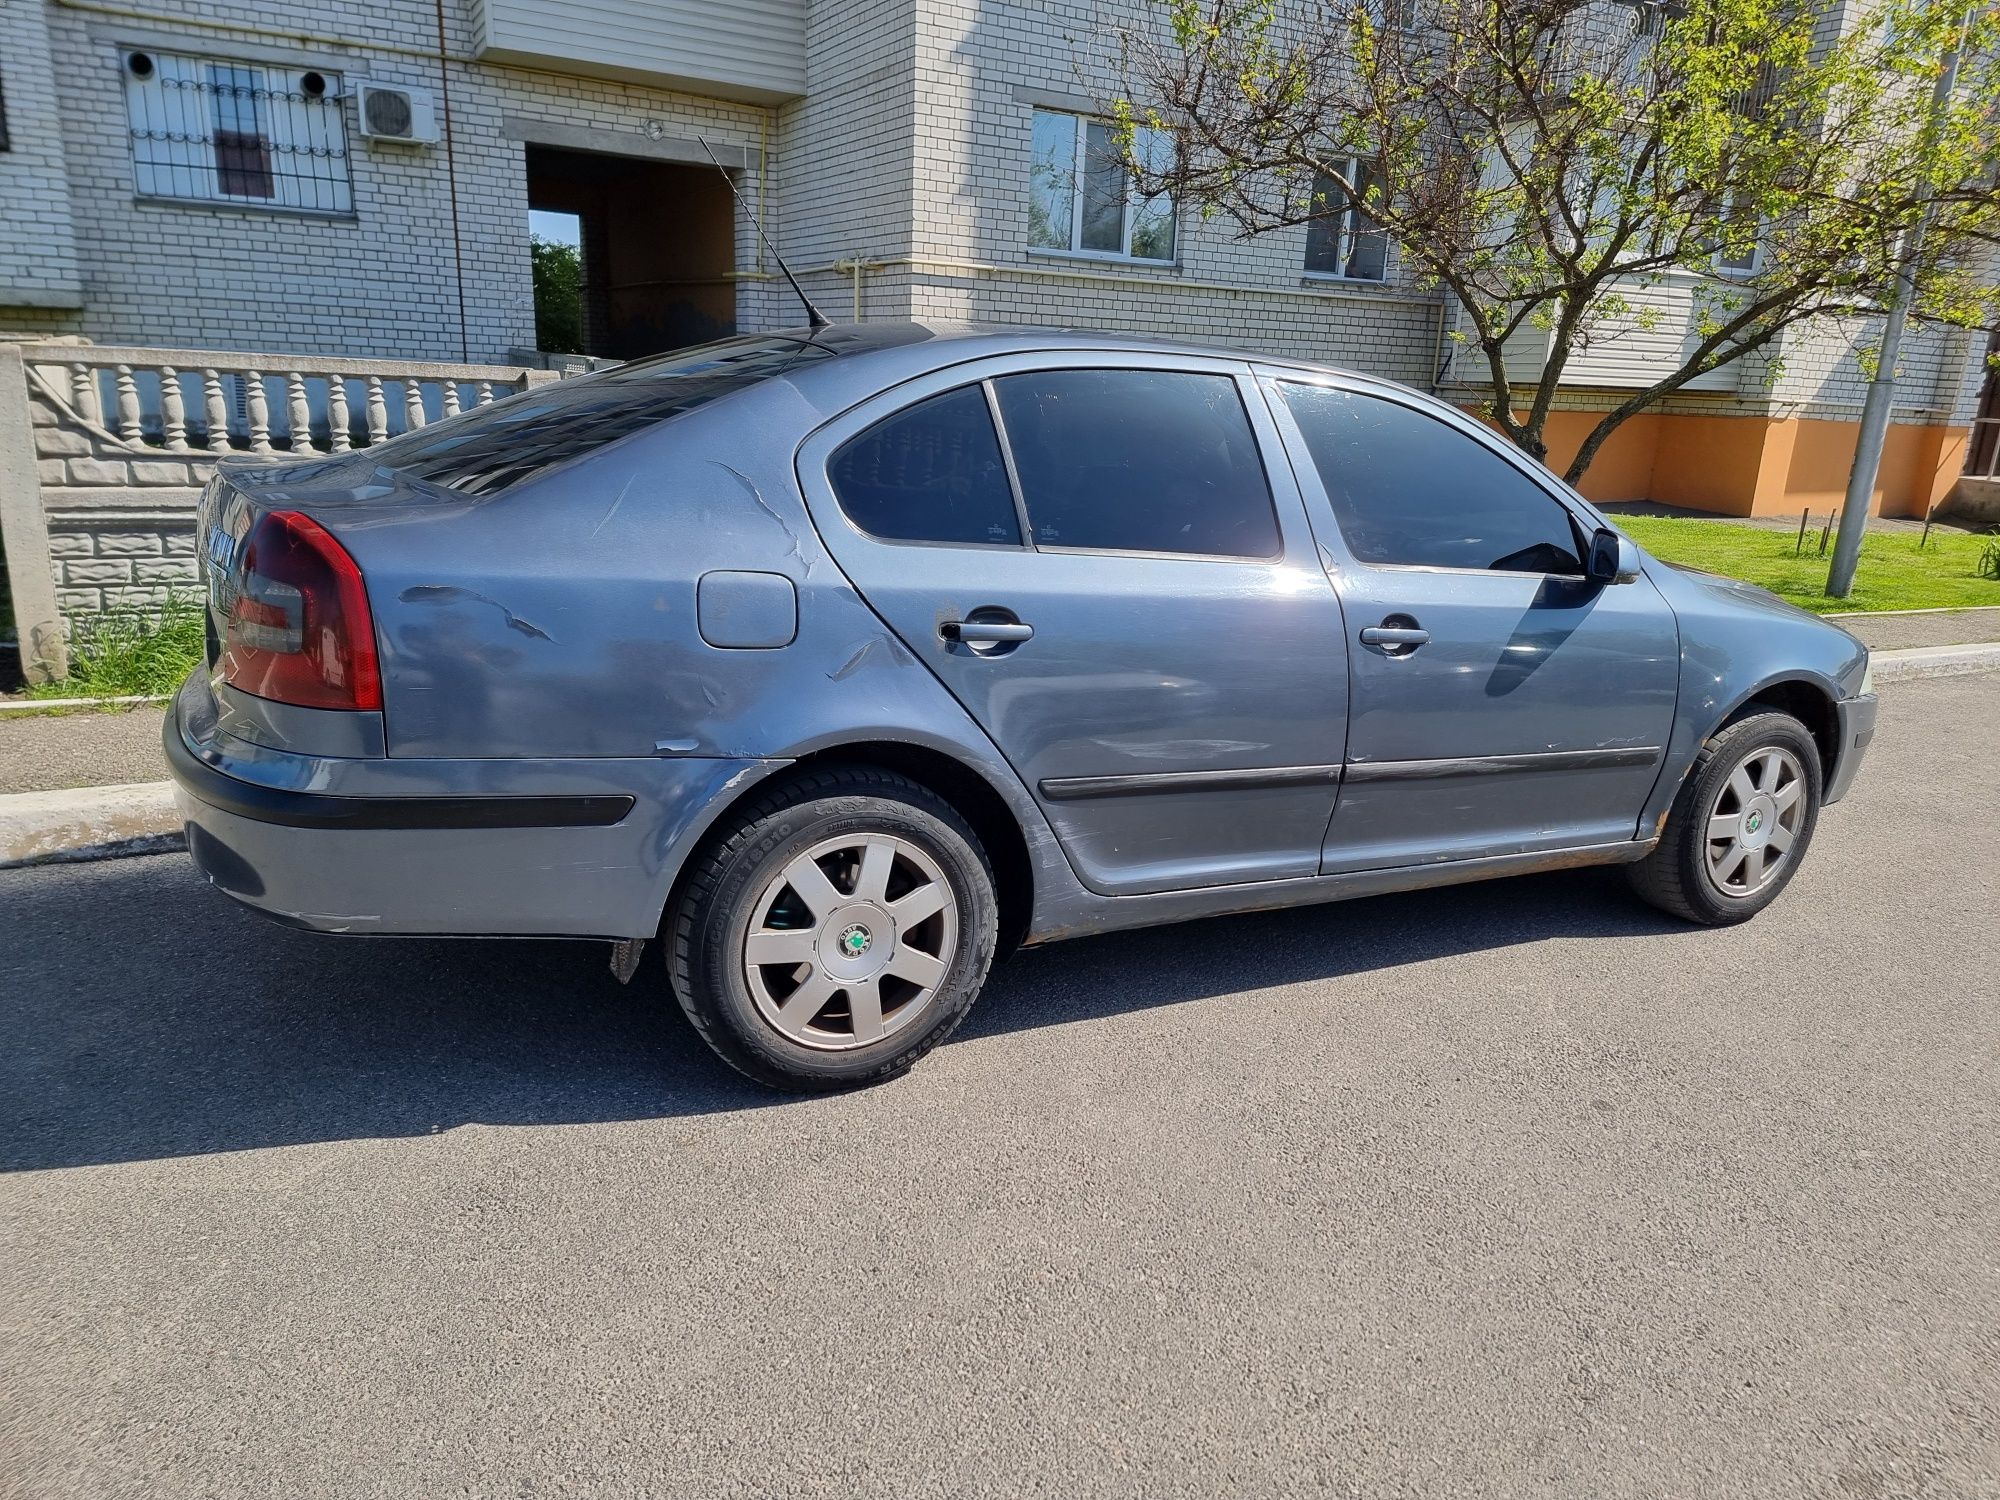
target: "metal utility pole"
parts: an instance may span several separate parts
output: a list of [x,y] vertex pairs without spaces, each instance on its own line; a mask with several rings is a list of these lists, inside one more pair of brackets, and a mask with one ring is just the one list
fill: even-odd
[[[1879,470],[1893,403],[1900,346],[1914,292],[1916,269],[1935,208],[1928,200],[1905,235],[1890,286],[1886,320],[1875,374],[1868,387],[1857,439],[1857,449],[1844,500],[1825,592],[1832,598],[1846,598],[1852,588]],[[1969,32],[1974,13],[1969,7],[1944,56],[1931,102],[1926,132],[1933,141],[1943,125],[1955,89],[1964,38]]]

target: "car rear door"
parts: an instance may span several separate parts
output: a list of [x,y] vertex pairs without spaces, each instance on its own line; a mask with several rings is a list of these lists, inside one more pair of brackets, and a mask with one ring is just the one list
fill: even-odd
[[1229,361],[1078,352],[1004,356],[933,373],[865,403],[812,436],[798,458],[802,489],[827,548],[874,609],[985,729],[1040,803],[1079,876],[1100,893],[1127,894],[1315,874],[1342,758],[1347,684],[1339,605],[1316,558],[1297,488],[1246,364]]
[[1390,389],[1275,374],[1267,387],[1346,612],[1351,678],[1350,722],[1343,785],[1325,845],[1323,869],[1329,873],[1629,841],[1660,769],[1674,714],[1679,678],[1679,634],[1673,611],[1645,575],[1611,585],[1584,579],[1582,518],[1525,459],[1470,426]]

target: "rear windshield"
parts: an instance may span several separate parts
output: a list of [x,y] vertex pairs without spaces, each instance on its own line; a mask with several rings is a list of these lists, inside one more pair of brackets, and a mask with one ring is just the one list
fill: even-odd
[[558,382],[399,437],[371,451],[385,465],[466,494],[489,496],[663,420],[842,351],[801,333],[738,337],[625,364],[596,375]]

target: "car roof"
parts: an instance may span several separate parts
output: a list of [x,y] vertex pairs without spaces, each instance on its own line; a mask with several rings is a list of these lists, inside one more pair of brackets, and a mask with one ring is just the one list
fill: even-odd
[[1335,366],[1263,352],[1148,335],[1064,327],[1002,326],[946,321],[864,323],[784,330],[761,337],[797,339],[802,346],[835,357],[803,361],[785,377],[821,403],[857,399],[871,392],[930,371],[991,356],[1056,351],[1154,354],[1250,361],[1340,375],[1376,384],[1375,378]]
[[[1266,357],[1185,342],[1084,330],[986,327],[956,323],[882,322],[782,330],[746,335],[630,361],[578,379],[544,385],[433,427],[414,430],[365,452],[286,472],[282,482],[294,487],[316,476],[345,482],[355,468],[392,468],[412,478],[470,495],[493,494],[582,460],[684,413],[705,407],[718,414],[761,384],[787,384],[823,415],[833,415],[916,377],[994,355],[1092,351],[1262,360]],[[1325,373],[1328,367],[1278,362]]]

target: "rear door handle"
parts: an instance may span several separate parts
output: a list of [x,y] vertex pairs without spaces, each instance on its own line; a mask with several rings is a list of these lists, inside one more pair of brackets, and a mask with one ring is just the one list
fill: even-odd
[[1412,649],[1427,643],[1430,638],[1428,631],[1418,627],[1403,627],[1378,626],[1364,628],[1360,633],[1360,640],[1365,644]]
[[969,643],[1019,643],[1032,639],[1034,632],[1033,627],[1027,623],[976,620],[946,621],[939,624],[939,633],[945,640]]

